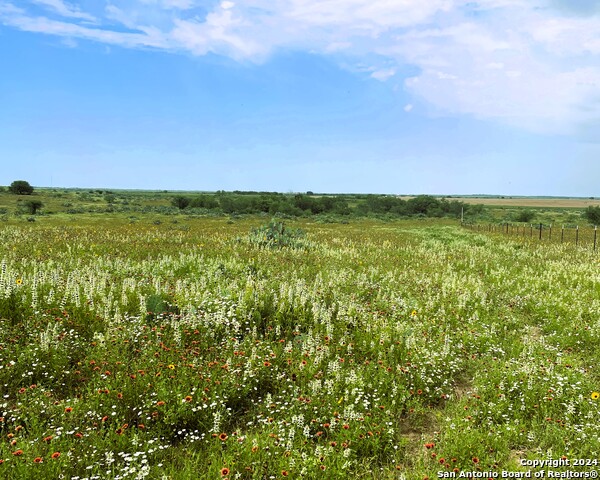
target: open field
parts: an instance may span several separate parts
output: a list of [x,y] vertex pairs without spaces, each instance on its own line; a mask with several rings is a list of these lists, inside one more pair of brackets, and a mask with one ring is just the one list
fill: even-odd
[[[600,282],[598,256],[586,249],[474,232],[447,221],[352,221],[346,224],[324,224],[305,219],[289,224],[307,233],[280,249],[267,236],[267,230],[248,235],[266,219],[188,218],[141,216],[135,221],[106,215],[90,220],[65,221],[58,217],[32,223],[11,221],[0,226],[0,478],[68,478],[231,479],[310,478],[424,479],[455,472],[522,473],[541,469],[523,466],[521,460],[599,459],[600,385]],[[595,462],[575,467],[543,467],[544,471],[592,472]]]
[[481,204],[487,206],[525,207],[542,208],[571,208],[584,209],[590,206],[596,206],[600,205],[600,199],[572,198],[549,198],[527,197],[507,197],[503,198],[491,197],[454,197],[453,195],[452,200],[460,201],[469,204]]

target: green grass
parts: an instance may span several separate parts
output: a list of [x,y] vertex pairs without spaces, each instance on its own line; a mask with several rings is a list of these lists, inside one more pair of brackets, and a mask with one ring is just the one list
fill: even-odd
[[34,223],[10,221],[0,225],[0,417],[0,478],[55,478],[243,478],[340,478],[406,479],[438,478],[438,471],[526,471],[519,459],[598,458],[600,403],[591,394],[600,390],[599,347],[598,257],[588,250],[467,231],[449,221],[352,221],[346,224],[320,223],[311,218],[288,223],[291,229],[303,229],[302,248],[264,248],[253,239],[264,218],[243,219],[176,217],[141,214],[137,217],[90,215],[73,222],[56,214]]

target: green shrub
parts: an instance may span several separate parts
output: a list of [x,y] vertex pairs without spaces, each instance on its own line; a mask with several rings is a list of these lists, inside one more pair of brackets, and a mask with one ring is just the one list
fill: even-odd
[[15,326],[23,322],[28,312],[26,305],[26,303],[22,297],[17,295],[17,293],[13,291],[8,296],[0,297],[0,319],[4,319],[8,321],[10,325]]
[[37,200],[29,200],[22,205],[22,206],[26,211],[28,213],[32,215],[34,215],[43,207],[43,203],[41,201]]
[[583,212],[583,216],[591,223],[595,225],[600,225],[600,206],[590,206]]
[[283,222],[273,219],[267,224],[252,230],[249,235],[249,241],[251,244],[261,248],[281,248],[285,247],[294,248],[306,248],[305,233],[302,229],[293,229],[285,226]]
[[158,315],[178,314],[179,310],[177,306],[170,303],[170,299],[167,295],[153,294],[146,298],[146,322],[151,321],[156,319]]
[[530,210],[520,210],[515,216],[515,221],[519,222],[530,223],[535,217],[535,212],[534,212]]
[[189,206],[190,202],[190,199],[186,197],[181,196],[177,196],[172,199],[172,205],[182,210]]

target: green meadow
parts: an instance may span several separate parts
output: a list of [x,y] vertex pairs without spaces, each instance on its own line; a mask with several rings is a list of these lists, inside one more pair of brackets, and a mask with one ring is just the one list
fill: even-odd
[[[600,264],[598,255],[587,248],[468,230],[451,219],[385,220],[370,218],[325,222],[309,217],[266,225],[270,218],[150,213],[65,212],[35,216],[33,222],[8,210],[0,229],[0,477],[19,479],[220,479],[322,478],[421,479],[470,473],[490,478],[539,472],[533,460],[589,459],[584,465],[552,467],[552,472],[592,472],[599,456],[600,390]],[[67,195],[52,198],[57,208],[73,202]]]

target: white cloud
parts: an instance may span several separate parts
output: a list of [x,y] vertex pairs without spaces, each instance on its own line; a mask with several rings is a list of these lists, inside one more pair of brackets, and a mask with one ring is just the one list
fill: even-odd
[[[5,1],[0,4],[0,21],[18,29],[72,38],[81,38],[133,48],[146,47],[204,55],[211,52],[243,61],[263,62],[276,50],[307,51],[332,57],[352,66],[352,71],[405,89],[428,104],[433,114],[465,114],[539,131],[569,133],[585,122],[600,121],[600,16],[573,14],[551,7],[560,0],[322,0],[215,0],[207,12],[205,2],[194,0],[132,0],[108,6],[94,28],[78,24],[77,20],[91,20],[92,15],[62,0],[28,0],[51,9],[64,17],[62,21],[33,16],[19,2],[20,10]],[[400,73],[407,67],[418,72],[405,82]],[[115,21],[120,27],[111,31]]]
[[47,7],[60,15],[64,17],[94,21],[95,19],[93,16],[83,12],[78,8],[74,6],[68,4],[62,0],[32,0],[32,2],[42,6]]
[[382,81],[385,81],[392,77],[396,74],[396,69],[394,68],[386,68],[388,69],[383,69],[374,71],[371,75],[372,78]]
[[26,13],[26,11],[11,4],[9,3],[4,2],[0,3],[0,15],[21,15]]
[[34,17],[16,16],[4,21],[5,24],[18,28],[25,31],[33,32],[72,38],[82,38],[108,44],[118,45],[126,47],[144,47],[167,48],[168,44],[160,34],[155,37],[150,32],[138,33],[119,32],[97,28],[91,28],[75,24],[52,20],[42,17]]
[[577,55],[592,54],[596,55],[600,54],[600,17],[596,16],[581,18],[539,18],[532,26],[531,31],[531,35],[535,41],[542,45],[552,53],[559,55]]
[[187,10],[192,8],[196,5],[197,1],[195,0],[139,0],[143,5],[158,6],[167,9],[172,9]]

